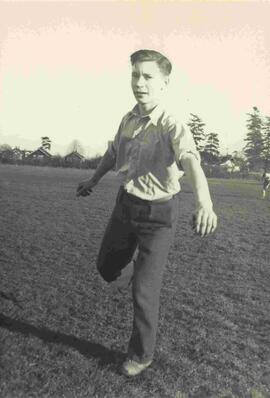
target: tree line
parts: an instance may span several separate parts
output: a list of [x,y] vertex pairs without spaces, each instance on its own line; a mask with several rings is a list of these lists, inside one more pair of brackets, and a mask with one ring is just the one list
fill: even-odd
[[220,147],[218,134],[213,132],[209,133],[205,133],[205,124],[198,115],[191,114],[191,117],[188,123],[187,123],[193,135],[196,146],[200,153],[204,162],[212,164],[217,164],[223,161],[226,157],[234,160],[244,167],[251,171],[268,170],[270,166],[270,117],[261,115],[259,110],[256,106],[254,106],[251,113],[247,113],[246,130],[247,128],[245,139],[244,137],[245,144],[241,151],[231,153],[224,157],[220,155]]
[[[191,113],[187,124],[193,136],[198,151],[200,152],[203,163],[209,176],[213,175],[213,170],[220,170],[219,166],[228,160],[231,160],[237,168],[243,175],[249,172],[269,171],[270,163],[270,116],[265,116],[261,114],[258,108],[254,106],[251,112],[247,114],[245,144],[241,151],[235,151],[230,154],[221,155],[219,138],[217,132],[207,132],[206,125],[199,115]],[[97,156],[90,158],[84,158],[79,162],[73,162],[67,161],[65,156],[57,155],[42,159],[33,159],[29,158],[29,151],[23,150],[17,147],[13,148],[3,143],[0,147],[0,162],[5,163],[30,164],[54,166],[55,167],[67,167],[96,168],[101,156]],[[74,140],[69,147],[69,151],[83,154],[83,148],[78,140]],[[51,147],[51,141],[49,137],[41,137],[41,148],[45,149],[49,151]]]
[[[59,154],[54,155],[50,155],[51,143],[50,137],[45,137],[41,137],[41,145],[34,151],[27,150],[16,147],[12,148],[10,145],[4,144],[0,145],[0,163],[23,165],[48,166],[57,167],[63,167],[86,168],[95,169],[100,161],[102,156],[98,155],[90,158],[83,156],[84,151],[82,146],[78,140],[73,140],[69,146],[66,155],[63,156]],[[41,151],[40,156],[31,157],[32,153]],[[68,157],[69,154],[75,154],[75,157]]]

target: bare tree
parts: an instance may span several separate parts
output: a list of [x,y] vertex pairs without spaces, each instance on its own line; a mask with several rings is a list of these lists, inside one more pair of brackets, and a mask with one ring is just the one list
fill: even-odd
[[77,152],[82,155],[84,155],[84,150],[82,144],[78,141],[80,140],[74,139],[71,143],[68,148],[68,153]]

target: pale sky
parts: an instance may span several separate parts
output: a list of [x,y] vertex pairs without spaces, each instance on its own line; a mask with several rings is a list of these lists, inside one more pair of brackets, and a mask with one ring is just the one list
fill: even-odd
[[52,139],[52,153],[65,154],[73,139],[80,140],[87,156],[103,152],[109,140],[113,139],[122,117],[135,103],[130,86],[130,70],[129,55],[140,48],[148,48],[160,51],[169,57],[174,67],[168,95],[168,103],[183,122],[187,122],[190,112],[198,114],[206,124],[206,132],[218,132],[223,151],[241,149],[246,131],[246,113],[251,112],[253,106],[257,106],[265,116],[270,114],[270,1],[153,1],[149,0],[127,1],[42,1],[0,1],[0,144],[5,143],[25,149],[35,149],[41,144],[40,137],[46,135]]

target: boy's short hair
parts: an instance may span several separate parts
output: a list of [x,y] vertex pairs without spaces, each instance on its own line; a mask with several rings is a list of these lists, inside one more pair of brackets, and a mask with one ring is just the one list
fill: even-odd
[[131,64],[133,65],[137,62],[151,61],[155,61],[159,67],[162,73],[167,76],[170,75],[172,69],[172,65],[168,58],[163,55],[160,53],[154,50],[143,49],[135,52],[130,56]]

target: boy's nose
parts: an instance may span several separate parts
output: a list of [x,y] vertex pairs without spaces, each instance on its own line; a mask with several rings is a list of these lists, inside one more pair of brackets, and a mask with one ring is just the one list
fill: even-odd
[[142,75],[140,78],[139,76],[136,82],[136,86],[139,87],[143,86],[145,82],[145,81]]

